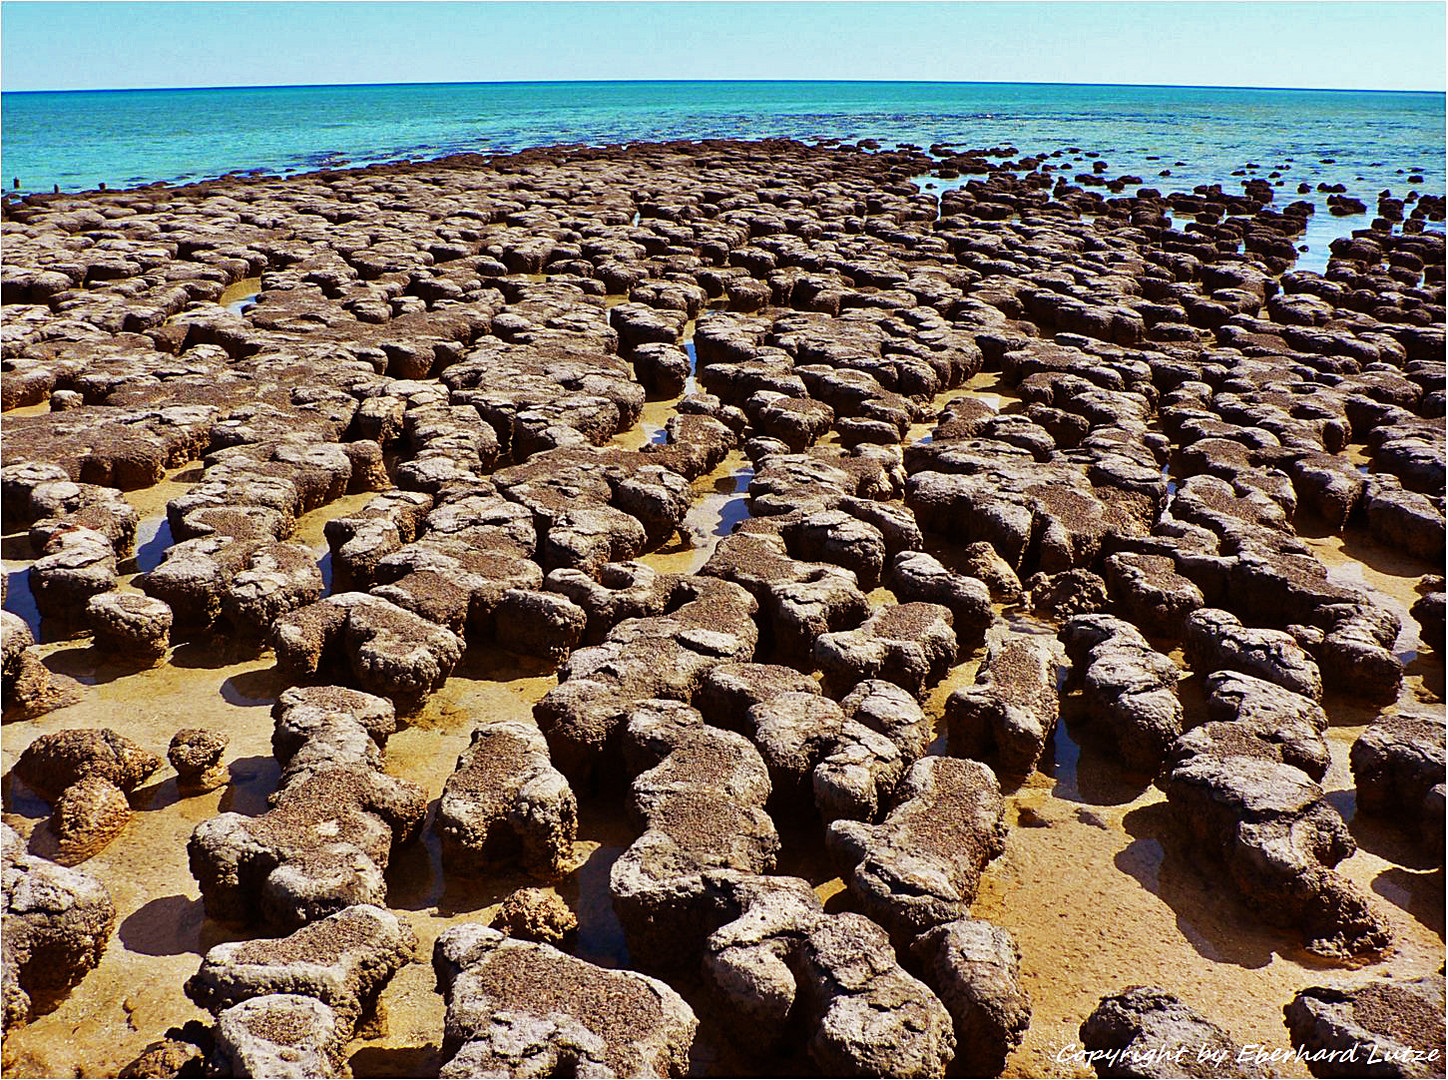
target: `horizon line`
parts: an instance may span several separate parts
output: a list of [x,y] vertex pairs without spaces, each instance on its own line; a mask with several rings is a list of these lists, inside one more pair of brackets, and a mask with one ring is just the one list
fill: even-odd
[[588,79],[466,80],[266,84],[240,84],[192,86],[96,87],[92,88],[0,90],[3,95],[109,93],[156,93],[202,91],[410,87],[589,85],[768,84],[980,86],[1074,86],[1104,88],[1247,90],[1289,92],[1409,94],[1448,96],[1448,90],[1344,87],[1270,86],[1231,84],[1189,84],[991,80],[822,79],[732,79],[617,79]]

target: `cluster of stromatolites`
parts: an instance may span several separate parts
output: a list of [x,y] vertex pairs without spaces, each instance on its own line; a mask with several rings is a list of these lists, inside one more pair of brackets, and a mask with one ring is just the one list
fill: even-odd
[[[1382,197],[1373,224],[1335,242],[1326,274],[1291,270],[1313,203],[1280,204],[1266,180],[1167,196],[1099,167],[1071,182],[1058,157],[778,142],[578,148],[4,203],[4,514],[29,532],[28,586],[46,641],[92,635],[95,648],[141,670],[212,634],[253,656],[270,649],[289,686],[272,708],[278,779],[268,807],[201,820],[186,849],[209,918],[228,928],[185,989],[214,1022],[172,1029],[129,1067],[129,1075],[338,1076],[394,974],[430,950],[446,1009],[440,1075],[686,1075],[706,1042],[730,1042],[742,1069],[784,1056],[832,1076],[999,1075],[1032,1018],[1013,936],[971,913],[985,870],[1009,845],[1005,796],[1041,766],[1065,704],[1082,713],[1089,748],[1163,789],[1178,839],[1292,948],[1347,966],[1381,958],[1394,944],[1382,903],[1333,869],[1357,846],[1324,780],[1332,702],[1353,699],[1379,717],[1351,752],[1360,813],[1386,815],[1441,866],[1445,745],[1441,699],[1402,709],[1404,631],[1443,649],[1443,578],[1426,576],[1410,616],[1328,569],[1298,531],[1364,533],[1430,566],[1444,558],[1444,247],[1442,199]],[[25,1025],[101,962],[118,914],[100,882],[68,867],[127,837],[130,792],[160,767],[161,747],[138,746],[119,729],[64,729],[33,740],[13,775],[52,804],[52,851],[4,829],[4,1025]],[[387,902],[396,853],[432,831],[449,876],[521,871],[543,885],[571,872],[582,812],[600,789],[627,803],[634,827],[607,880],[634,972],[581,960],[563,895],[531,888],[508,899],[493,928],[466,922],[427,942]],[[386,742],[481,647],[519,652],[557,670],[530,723],[483,717],[441,791],[387,771]],[[1293,1044],[1327,1050],[1354,1040],[1440,1051],[1443,979],[1431,977],[1304,988],[1285,1009]],[[1109,994],[1079,1028],[1083,1046],[1126,1068],[1160,1046],[1232,1048],[1231,1034],[1193,1010],[1191,984]],[[8,612],[3,621],[6,719],[63,705],[32,626]],[[184,798],[227,784],[227,733],[185,728],[166,750]],[[685,518],[731,453],[751,463],[746,519],[705,538]],[[133,572],[140,522],[127,497],[186,465],[192,484],[165,507],[164,556]],[[778,872],[786,826],[825,850],[844,891],[822,904],[817,880]],[[656,438],[624,447],[650,402],[673,402]],[[295,538],[300,519],[326,515],[326,560]],[[258,295],[244,312],[218,304],[228,286],[256,277]],[[908,179],[928,173],[970,179],[938,199]],[[695,544],[694,572],[660,569],[651,557]],[[967,661],[977,676],[932,706],[932,691]]]

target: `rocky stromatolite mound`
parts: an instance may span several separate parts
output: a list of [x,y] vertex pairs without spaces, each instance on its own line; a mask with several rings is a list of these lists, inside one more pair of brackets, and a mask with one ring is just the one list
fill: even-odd
[[415,785],[360,766],[346,766],[322,771],[283,789],[271,810],[255,819],[229,812],[198,825],[188,844],[189,862],[210,916],[220,921],[244,924],[259,922],[287,931],[355,904],[384,904],[386,895],[384,873],[394,847],[416,838],[425,809],[425,799]]
[[1169,657],[1155,650],[1131,624],[1107,615],[1083,615],[1070,619],[1059,632],[1066,651],[1081,679],[1086,713],[1092,724],[1099,722],[1106,727],[1124,765],[1132,771],[1154,778],[1173,743],[1182,733],[1182,707],[1175,691],[1181,671]]
[[916,602],[884,606],[864,621],[857,629],[824,634],[815,640],[812,656],[830,684],[845,693],[860,681],[876,678],[889,680],[919,696],[927,684],[937,681],[956,660],[957,642],[950,609],[940,604]]
[[993,762],[1003,777],[1019,778],[1033,771],[1060,715],[1057,685],[1057,649],[1053,640],[1044,637],[1005,633],[990,641],[986,659],[978,671],[975,686],[955,690],[946,701],[945,715],[952,753]]
[[1104,997],[1079,1030],[1083,1048],[1097,1055],[1092,1062],[1098,1076],[1141,1078],[1210,1077],[1249,1077],[1263,1075],[1256,1068],[1242,1066],[1237,1059],[1241,1048],[1226,1031],[1165,990],[1156,987],[1136,986],[1116,995]]
[[825,1075],[844,1077],[941,1077],[955,1050],[950,1015],[936,997],[896,965],[888,934],[868,919],[849,911],[826,920],[808,936],[800,953],[801,978],[800,997],[811,1032],[808,1041],[809,1053]]
[[[886,931],[858,913],[827,915],[807,882],[797,878],[721,872],[706,875],[706,887],[721,925],[704,942],[702,973],[729,1034],[748,1055],[764,1057],[800,1042],[822,1072],[837,1076],[939,1076],[951,1058],[955,1042],[948,1012],[928,987],[899,967]],[[789,1023],[791,1016],[805,1019],[804,1025]]]
[[676,578],[662,613],[623,620],[611,629],[601,645],[578,649],[559,670],[559,684],[534,705],[534,716],[546,738],[554,766],[575,783],[591,777],[601,757],[617,758],[620,734],[629,712],[638,701],[651,698],[690,701],[710,671],[720,665],[752,659],[761,633],[754,617],[759,604],[738,584],[701,575]]
[[972,646],[979,641],[994,620],[989,589],[977,578],[950,571],[931,555],[920,551],[903,551],[893,556],[885,576],[885,583],[899,600],[941,604],[952,610],[954,630],[961,644]]
[[967,916],[929,929],[912,943],[911,952],[921,966],[923,979],[938,993],[953,1019],[956,1042],[956,1068],[981,1076],[999,1075],[1007,1056],[1022,1041],[1031,1019],[1031,1001],[1020,980],[1018,946],[1009,932],[982,919]]
[[1230,879],[1245,902],[1271,922],[1298,932],[1309,950],[1333,958],[1373,957],[1386,952],[1393,939],[1388,925],[1357,886],[1330,868],[1355,851],[1357,846],[1338,812],[1327,802],[1323,789],[1299,768],[1286,763],[1274,745],[1251,737],[1240,725],[1222,725],[1230,729],[1224,739],[1199,746],[1186,735],[1173,750],[1174,761],[1160,781],[1178,826],[1208,854],[1221,860]]
[[1445,724],[1442,715],[1424,711],[1387,715],[1368,728],[1352,746],[1350,758],[1360,811],[1386,817],[1421,839],[1441,856],[1444,844]]
[[156,757],[111,729],[70,729],[39,737],[29,745],[16,763],[17,775],[42,797],[53,798],[80,779],[93,776],[107,781],[123,790],[132,790],[161,764]]
[[1445,644],[1445,614],[1448,610],[1448,592],[1445,592],[1443,575],[1427,575],[1417,584],[1421,596],[1412,606],[1410,610],[1413,617],[1420,623],[1422,643],[1442,654]]
[[56,620],[64,625],[83,624],[88,603],[92,597],[115,588],[117,569],[117,555],[111,541],[104,535],[90,528],[66,525],[50,532],[29,572],[30,585],[37,609],[44,618]]
[[545,888],[530,887],[517,890],[506,897],[492,923],[492,927],[510,937],[534,941],[560,948],[577,934],[578,918],[557,893]]
[[28,625],[17,615],[7,610],[0,613],[0,647],[3,651],[3,673],[0,677],[0,691],[3,695],[3,706],[9,720],[11,715],[17,718],[35,717],[58,706],[62,703],[62,695],[35,649],[35,639]]
[[686,1075],[697,1021],[690,1007],[666,984],[635,972],[603,969],[545,945],[517,940],[480,925],[462,925],[445,931],[434,946],[433,965],[448,1006],[442,1049],[446,1062],[439,1075],[446,1077],[489,1075],[551,1075],[564,1070],[584,1075],[662,1077]]
[[529,872],[549,879],[561,874],[572,859],[577,827],[577,801],[565,778],[549,763],[547,743],[535,726],[515,721],[502,721],[474,730],[471,741],[445,785],[438,808],[436,828],[443,841],[443,851],[450,871],[477,873],[508,861],[519,861]]
[[172,623],[172,610],[164,601],[139,593],[105,592],[91,597],[86,606],[86,618],[94,634],[96,645],[112,653],[115,659],[125,663],[145,664],[163,658],[169,646]]
[[463,642],[454,632],[380,597],[362,593],[342,593],[290,611],[271,624],[271,642],[276,651],[279,666],[294,676],[309,678],[328,672],[346,675],[362,690],[391,698],[404,706],[414,706],[445,681],[462,655]]
[[216,1075],[237,1077],[328,1078],[340,1076],[346,1034],[332,1009],[315,997],[293,994],[273,994],[249,998],[218,1014],[209,1071]]
[[1177,571],[1174,561],[1166,556],[1123,552],[1109,556],[1104,565],[1104,577],[1109,595],[1127,618],[1148,635],[1169,638],[1180,638],[1185,618],[1204,604],[1204,597],[1197,585]]
[[271,809],[255,818],[228,812],[197,825],[188,844],[189,862],[210,918],[244,925],[259,922],[287,932],[357,904],[384,905],[386,894],[384,875],[394,848],[416,839],[427,806],[423,791],[415,785],[381,772],[381,748],[396,721],[388,701],[342,687],[313,687],[288,690],[277,700],[273,745],[283,769],[280,788],[270,797]]
[[357,765],[381,769],[386,743],[397,727],[395,710],[389,699],[338,686],[293,687],[281,693],[271,711],[274,723],[271,741],[274,755],[282,767],[279,792],[301,779],[340,765]]
[[24,842],[8,825],[0,825],[4,910],[0,939],[3,943],[4,989],[3,1012],[5,1029],[24,1023],[35,1013],[49,1010],[100,961],[115,923],[116,911],[108,891],[91,876],[26,853]]
[[945,757],[927,757],[913,764],[900,787],[895,805],[879,825],[841,820],[830,825],[827,844],[842,869],[853,902],[898,938],[909,939],[931,927],[961,917],[974,899],[983,867],[1005,849],[1004,804],[995,774],[981,762]]
[[1292,1044],[1303,1056],[1313,1076],[1340,1078],[1367,1076],[1413,1078],[1441,1077],[1444,1072],[1444,979],[1441,973],[1413,979],[1379,979],[1353,987],[1315,986],[1299,991],[1283,1011]]
[[1332,761],[1324,734],[1329,723],[1326,713],[1317,702],[1265,680],[1233,671],[1211,672],[1205,679],[1207,722],[1192,729],[1178,742],[1173,754],[1198,753],[1215,744],[1224,750],[1235,745],[1241,753],[1264,755],[1298,768],[1321,783]]
[[126,796],[159,767],[161,760],[111,729],[71,729],[39,737],[19,756],[14,773],[53,806],[50,828],[57,842],[57,861],[68,866],[86,860],[105,848],[121,833],[133,815]]
[[[122,1080],[169,1080],[180,1077],[199,1077],[205,1075],[206,1053],[199,1044],[177,1036],[181,1033],[176,1029],[171,1030],[176,1033],[148,1044],[138,1056],[120,1070],[117,1075]],[[215,1043],[208,1030],[205,1035],[196,1036],[209,1047]],[[193,1022],[193,1027],[200,1027],[199,1023]]]
[[201,729],[182,729],[175,734],[168,748],[167,757],[177,773],[177,786],[179,794],[186,796],[203,794],[227,783],[230,772],[222,758],[229,741],[225,734]]
[[899,749],[904,760],[911,764],[924,755],[931,740],[931,727],[918,701],[904,689],[886,680],[865,680],[854,687],[840,702],[846,717],[888,737]]
[[772,871],[780,843],[773,821],[763,810],[772,790],[769,774],[758,750],[743,736],[704,724],[700,712],[679,702],[658,699],[639,702],[629,715],[624,736],[624,767],[636,774],[630,788],[630,809],[644,831],[610,867],[610,893],[634,960],[651,968],[665,969],[692,963],[700,943],[716,924],[709,875],[727,871],[758,875]]
[[399,968],[416,960],[417,938],[407,920],[376,906],[357,905],[305,926],[283,938],[222,943],[208,951],[199,969],[185,984],[188,998],[216,1015],[250,998],[274,994],[302,995],[322,1002],[330,1008],[345,1038],[370,1013],[383,989]]
[[1283,631],[1246,627],[1231,613],[1219,609],[1201,608],[1188,617],[1184,625],[1184,639],[1187,658],[1197,669],[1211,671],[1227,669],[1258,677],[1315,700],[1321,700],[1322,680],[1318,667],[1291,635]]

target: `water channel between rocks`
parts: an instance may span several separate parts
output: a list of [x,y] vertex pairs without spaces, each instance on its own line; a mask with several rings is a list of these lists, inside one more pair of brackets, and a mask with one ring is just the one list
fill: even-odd
[[[1063,716],[1039,769],[1008,797],[1005,853],[986,869],[972,912],[1015,934],[1034,1014],[1025,1042],[1008,1060],[1005,1076],[1090,1076],[1069,1054],[1079,1024],[1102,996],[1139,983],[1191,987],[1190,1002],[1245,1043],[1286,1046],[1281,1008],[1297,990],[1340,973],[1306,956],[1221,887],[1219,876],[1174,840],[1161,792],[1124,778],[1111,753],[1096,748],[1080,727],[1078,695],[1063,694]],[[68,728],[116,726],[145,748],[162,751],[178,728],[202,726],[230,736],[231,785],[208,795],[179,799],[172,770],[164,766],[131,800],[138,812],[121,838],[82,866],[110,889],[118,911],[117,929],[100,964],[59,1007],[6,1038],[5,1073],[15,1076],[112,1075],[170,1026],[205,1017],[180,989],[212,945],[242,935],[208,921],[185,857],[192,828],[220,812],[261,813],[280,773],[272,755],[270,706],[283,687],[270,656],[238,656],[227,639],[180,644],[162,667],[122,672],[80,638],[43,644],[46,665],[75,681],[73,704],[34,720],[6,725],[3,746],[5,820],[44,851],[48,807],[9,774],[21,750],[39,735]],[[476,724],[508,719],[531,721],[533,703],[558,682],[549,666],[489,648],[474,647],[438,694],[387,743],[387,771],[420,784],[433,797],[422,839],[391,863],[388,904],[413,922],[423,961],[402,969],[382,996],[381,1022],[349,1048],[349,1066],[356,1077],[435,1075],[445,1010],[427,959],[438,933],[461,922],[487,921],[509,891],[531,882],[519,872],[472,879],[444,873],[432,822],[437,797]],[[1442,870],[1415,869],[1413,849],[1381,825],[1356,818],[1348,749],[1376,712],[1328,697],[1332,767],[1323,785],[1349,823],[1360,849],[1337,869],[1374,897],[1398,938],[1397,952],[1363,972],[1408,978],[1439,969],[1443,951]],[[556,886],[580,919],[578,956],[606,966],[627,966],[629,956],[608,895],[609,867],[636,835],[616,792],[582,797],[572,872]],[[749,460],[736,451],[693,485],[694,501],[676,542],[642,559],[658,570],[692,573],[748,513]],[[1418,576],[1434,569],[1351,534],[1314,536],[1304,536],[1334,575],[1370,588],[1379,603],[1403,613]],[[170,541],[164,506],[200,477],[194,462],[128,498],[142,516],[135,558],[122,566],[121,589],[131,588],[130,575],[153,567]],[[805,876],[834,911],[844,887],[824,856],[819,821],[777,821],[785,845],[778,872]],[[1436,654],[1420,655],[1411,636],[1398,645],[1408,664],[1402,700],[1442,701],[1443,667]],[[4,538],[9,609],[34,619],[24,577],[29,555],[23,533]],[[361,507],[371,495],[348,496],[300,518],[296,538],[325,560],[324,522]],[[678,399],[648,402],[637,427],[614,441],[630,450],[658,438]],[[982,654],[965,656],[926,700],[926,714],[938,720],[950,691],[972,682]],[[972,393],[1007,411],[1018,402],[992,373],[936,400]],[[729,1050],[705,1041],[697,1053],[707,1071],[730,1076]],[[1055,627],[1013,610],[1000,610],[1018,632],[1055,633]],[[1185,707],[1201,709],[1199,680],[1188,676],[1181,687]],[[792,1059],[761,1075],[808,1075],[811,1063]],[[958,555],[948,544],[926,544],[948,567]],[[237,304],[260,288],[252,280],[228,299]],[[931,423],[912,427],[907,441],[928,440]],[[883,588],[870,595],[875,605],[893,599]],[[1288,1065],[1282,1074],[1307,1076],[1301,1065]]]

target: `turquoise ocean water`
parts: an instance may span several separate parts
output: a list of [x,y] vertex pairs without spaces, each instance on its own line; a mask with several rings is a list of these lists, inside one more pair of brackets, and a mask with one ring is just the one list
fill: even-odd
[[1021,84],[765,82],[456,84],[0,94],[0,161],[7,182],[20,177],[22,190],[77,189],[201,178],[238,170],[297,171],[341,163],[432,157],[459,151],[500,151],[551,143],[599,143],[680,138],[794,136],[990,146],[1009,142],[1023,153],[1077,146],[1109,155],[1112,165],[1147,175],[1172,167],[1175,184],[1222,178],[1249,161],[1273,168],[1290,158],[1292,179],[1339,181],[1358,188],[1405,187],[1400,169],[1423,171],[1428,179],[1418,190],[1443,190],[1445,101],[1443,94]]
[[17,177],[22,191],[74,190],[200,179],[237,171],[288,173],[338,165],[436,157],[462,151],[495,152],[547,144],[723,137],[874,138],[884,145],[948,143],[966,147],[1014,146],[1022,154],[1073,148],[1098,152],[1110,162],[1109,176],[1130,172],[1162,190],[1183,190],[1204,182],[1238,183],[1231,172],[1254,163],[1247,176],[1279,171],[1284,195],[1296,198],[1297,183],[1341,183],[1370,204],[1381,189],[1443,194],[1445,95],[1420,93],[1026,84],[809,82],[595,82],[579,83],[390,85],[0,94],[0,174],[8,191]]

